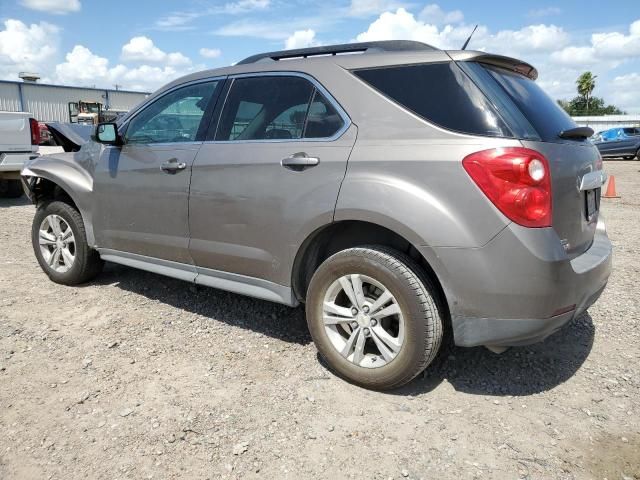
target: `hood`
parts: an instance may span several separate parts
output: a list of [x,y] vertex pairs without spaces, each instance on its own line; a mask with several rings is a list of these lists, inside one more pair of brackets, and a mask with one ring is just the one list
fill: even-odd
[[91,125],[52,122],[46,124],[52,136],[58,145],[62,146],[65,152],[74,152],[79,150],[81,146],[91,141],[91,138],[94,132],[95,126]]

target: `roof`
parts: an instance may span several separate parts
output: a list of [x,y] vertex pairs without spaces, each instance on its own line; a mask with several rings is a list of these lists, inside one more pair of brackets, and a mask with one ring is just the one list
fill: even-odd
[[21,86],[50,87],[56,88],[71,89],[78,89],[105,92],[129,93],[136,94],[141,94],[148,95],[152,92],[148,92],[128,90],[90,87],[79,86],[59,85],[43,83],[31,82],[27,82],[7,80],[0,80],[0,83],[5,84],[13,84]]
[[238,65],[242,65],[267,61],[277,61],[295,58],[307,58],[315,56],[334,56],[344,54],[390,52],[429,51],[440,50],[432,46],[421,42],[402,40],[394,41],[378,41],[322,46],[309,48],[295,49],[276,51],[258,54],[248,57],[239,62]]

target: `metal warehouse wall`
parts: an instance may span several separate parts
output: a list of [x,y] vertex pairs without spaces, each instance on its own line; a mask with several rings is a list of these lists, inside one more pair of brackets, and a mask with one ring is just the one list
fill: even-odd
[[[80,101],[100,102],[111,110],[129,110],[146,98],[149,93],[141,92],[122,91],[48,85],[44,84],[0,81],[0,110],[9,111],[26,111],[32,113],[38,121],[52,121],[69,122],[68,103]],[[20,88],[22,92],[23,105],[21,109],[20,102]]]
[[16,84],[8,83],[0,83],[0,111],[20,111],[20,107],[18,86]]
[[598,132],[612,128],[623,127],[640,126],[640,114],[626,114],[624,115],[614,115],[594,116],[572,117],[573,119],[578,125],[591,127],[594,131]]

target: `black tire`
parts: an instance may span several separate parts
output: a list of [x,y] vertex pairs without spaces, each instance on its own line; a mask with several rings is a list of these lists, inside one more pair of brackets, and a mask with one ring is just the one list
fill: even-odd
[[[309,286],[306,302],[306,313],[309,330],[319,352],[331,369],[344,379],[363,387],[378,390],[388,390],[400,387],[422,372],[435,358],[441,345],[443,334],[443,323],[437,300],[437,291],[418,265],[408,256],[383,246],[364,246],[345,250],[335,254],[322,263],[313,276]],[[338,278],[352,274],[366,275],[383,284],[395,298],[405,320],[404,341],[397,356],[383,366],[374,368],[366,368],[351,362],[334,347],[325,330],[323,316],[323,305],[326,292]]]
[[24,192],[20,180],[8,180],[0,180],[0,198],[18,198],[22,196]]
[[[52,281],[66,285],[75,285],[87,282],[100,273],[104,264],[95,250],[91,249],[87,242],[84,224],[80,213],[71,205],[63,201],[54,200],[41,204],[35,214],[32,226],[32,243],[35,255],[42,269]],[[39,241],[39,228],[46,217],[53,214],[58,215],[71,229],[75,238],[75,258],[71,268],[65,272],[58,272],[48,265],[41,251]]]
[[624,156],[623,159],[626,160],[632,160],[636,157],[634,156]]

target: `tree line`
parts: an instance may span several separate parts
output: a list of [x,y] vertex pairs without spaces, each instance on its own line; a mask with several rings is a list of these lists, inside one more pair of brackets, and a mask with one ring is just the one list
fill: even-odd
[[607,105],[603,99],[592,95],[594,88],[595,90],[597,76],[588,71],[580,75],[576,81],[577,93],[579,94],[571,100],[557,100],[558,104],[571,116],[602,115],[624,114],[625,112],[613,105]]

